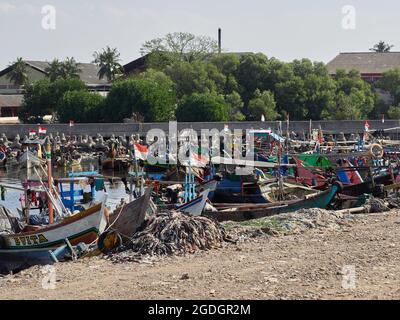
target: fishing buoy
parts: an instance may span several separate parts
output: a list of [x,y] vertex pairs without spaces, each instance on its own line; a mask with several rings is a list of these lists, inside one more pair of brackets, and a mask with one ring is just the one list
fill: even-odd
[[384,151],[381,145],[377,144],[373,144],[370,149],[370,153],[373,157],[378,158],[382,158],[384,154]]

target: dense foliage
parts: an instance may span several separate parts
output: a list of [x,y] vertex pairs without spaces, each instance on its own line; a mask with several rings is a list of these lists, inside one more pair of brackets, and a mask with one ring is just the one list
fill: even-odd
[[23,103],[19,111],[19,118],[26,123],[37,123],[42,121],[44,116],[55,114],[65,93],[70,91],[85,90],[86,88],[85,84],[80,80],[75,78],[63,79],[59,79],[52,82],[48,78],[30,83],[25,85],[25,90]]
[[[118,50],[107,47],[100,53],[95,53],[96,61],[100,67],[99,77],[105,77],[114,82],[108,96],[104,98],[83,92],[85,90],[83,83],[73,78],[77,73],[77,66],[74,60],[68,59],[62,63],[54,59],[49,68],[49,79],[26,85],[25,102],[20,114],[24,121],[36,121],[46,114],[51,114],[57,111],[60,121],[93,121],[120,122],[127,118],[147,122],[159,122],[174,119],[181,121],[205,121],[284,120],[288,117],[292,120],[331,120],[380,118],[382,114],[392,118],[400,118],[400,70],[390,70],[373,86],[362,80],[359,73],[355,70],[348,72],[339,69],[334,76],[330,75],[324,64],[306,59],[283,62],[260,53],[256,54],[249,53],[237,54],[218,53],[216,45],[211,39],[183,33],[176,33],[144,43],[141,53],[146,54],[146,72],[118,77],[120,67]],[[377,92],[386,92],[390,99],[381,99]],[[59,72],[64,69],[70,69],[68,77]]]

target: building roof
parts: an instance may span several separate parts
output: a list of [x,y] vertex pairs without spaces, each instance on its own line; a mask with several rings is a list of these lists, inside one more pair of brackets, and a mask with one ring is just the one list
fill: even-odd
[[23,95],[0,95],[0,108],[3,107],[17,107],[21,106],[23,99]]
[[[101,79],[100,80],[98,76],[99,68],[96,64],[90,63],[78,63],[78,68],[82,71],[79,75],[81,80],[88,86],[100,86],[109,84],[106,78]],[[47,75],[46,69],[49,65],[49,62],[45,61],[39,61],[25,60],[25,63],[34,69]],[[0,76],[4,75],[11,70],[12,66],[10,66],[0,72]]]
[[356,52],[352,53],[341,53],[337,56],[330,62],[326,65],[330,74],[335,74],[338,69],[349,71],[353,69],[358,70],[362,74],[381,74],[391,69],[400,68],[400,52],[389,52],[385,53],[367,52]]

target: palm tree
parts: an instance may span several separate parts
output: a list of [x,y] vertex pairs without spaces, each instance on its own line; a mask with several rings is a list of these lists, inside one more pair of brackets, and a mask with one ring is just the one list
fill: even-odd
[[108,45],[104,50],[103,48],[101,53],[96,51],[93,55],[95,59],[94,59],[93,63],[95,63],[99,66],[99,70],[98,75],[100,80],[106,77],[109,82],[114,80],[123,72],[123,68],[120,63],[120,54],[116,48],[110,48]]
[[375,44],[373,48],[372,48],[368,50],[376,52],[380,53],[383,53],[390,52],[394,45],[392,45],[388,44],[383,41],[380,41],[376,44]]
[[24,58],[20,57],[14,62],[10,64],[11,70],[7,75],[7,78],[16,85],[22,86],[23,85],[28,81],[27,68],[26,64],[23,59]]
[[59,78],[63,76],[63,63],[58,60],[59,59],[54,59],[45,70],[47,73],[47,75],[51,82],[53,82]]
[[62,62],[62,69],[61,67],[62,72],[62,76],[64,79],[71,78],[79,78],[79,74],[83,70],[79,69],[79,66],[75,59],[73,57],[69,58],[68,56],[64,62]]

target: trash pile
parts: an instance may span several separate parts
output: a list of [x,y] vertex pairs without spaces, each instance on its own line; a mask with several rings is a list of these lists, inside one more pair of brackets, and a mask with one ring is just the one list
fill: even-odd
[[129,244],[122,247],[113,252],[107,259],[118,263],[118,256],[120,253],[122,262],[129,261],[128,253],[133,255],[132,261],[137,261],[137,255],[161,256],[174,255],[193,253],[199,250],[210,250],[217,247],[221,247],[222,243],[228,239],[224,228],[220,224],[202,216],[195,217],[172,211],[173,212],[163,213],[153,217],[148,222],[144,230],[137,233],[133,236]]
[[386,200],[387,201],[390,208],[393,209],[400,209],[400,197],[399,193],[395,192],[396,193],[391,193]]
[[334,230],[338,230],[352,222],[355,217],[351,214],[325,210],[321,209],[303,209],[296,212],[282,214],[251,221],[247,221],[243,223],[229,222],[226,224],[226,228],[229,229],[232,236],[237,237],[239,242],[245,241],[262,236],[276,236],[302,233],[308,230],[317,228]]
[[377,198],[371,197],[366,203],[364,206],[365,210],[365,213],[382,213],[387,212],[391,210],[389,203],[384,200]]

